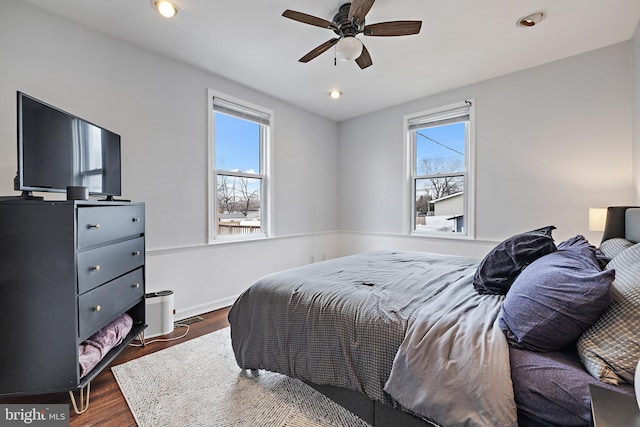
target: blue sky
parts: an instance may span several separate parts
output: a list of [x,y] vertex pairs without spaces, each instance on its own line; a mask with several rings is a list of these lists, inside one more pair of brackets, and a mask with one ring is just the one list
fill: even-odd
[[[239,170],[245,172],[259,172],[260,165],[259,138],[259,124],[220,113],[215,114],[216,170]],[[424,158],[435,159],[462,159],[465,148],[465,123],[456,123],[448,125],[422,129],[417,130],[417,161]]]
[[422,158],[435,159],[464,159],[465,145],[465,122],[448,125],[421,129],[417,129],[416,150],[416,160],[419,162]]
[[248,172],[259,173],[260,169],[260,142],[259,124],[240,119],[220,113],[215,113],[215,134],[216,160],[216,169],[223,170],[239,170],[243,172]]

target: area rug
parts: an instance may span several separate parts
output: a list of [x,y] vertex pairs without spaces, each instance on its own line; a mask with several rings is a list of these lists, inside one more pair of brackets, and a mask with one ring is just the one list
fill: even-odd
[[236,363],[231,347],[229,327],[111,368],[113,373],[136,421],[140,427],[175,426],[240,426],[270,426],[305,427],[323,426],[352,427],[368,427],[367,423],[302,382],[276,373],[260,370],[257,376],[253,376],[250,371],[242,371]]

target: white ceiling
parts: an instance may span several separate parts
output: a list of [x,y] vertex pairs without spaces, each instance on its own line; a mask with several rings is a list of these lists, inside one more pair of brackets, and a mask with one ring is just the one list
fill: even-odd
[[[424,21],[419,35],[400,37],[361,37],[371,54],[373,65],[363,71],[353,62],[340,62],[334,67],[333,48],[305,65],[296,60],[334,35],[333,31],[292,21],[281,16],[284,9],[292,9],[331,21],[338,8],[345,0],[175,0],[181,11],[171,20],[164,19],[152,9],[149,0],[22,0],[113,36],[207,70],[334,120],[338,121],[483,80],[631,39],[640,18],[640,0],[377,0],[367,16],[366,23],[410,19]],[[539,10],[546,10],[547,18],[531,29],[516,27],[516,19]],[[344,92],[340,100],[332,100],[327,94],[334,87]]]

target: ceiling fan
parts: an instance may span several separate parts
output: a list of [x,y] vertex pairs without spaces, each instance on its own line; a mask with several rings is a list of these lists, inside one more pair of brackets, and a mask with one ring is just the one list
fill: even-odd
[[287,9],[283,12],[282,16],[303,23],[331,30],[339,36],[329,40],[318,46],[299,59],[299,61],[304,63],[308,62],[336,45],[336,56],[343,60],[355,60],[361,70],[372,65],[371,57],[365,46],[355,35],[362,33],[366,36],[377,36],[382,37],[412,35],[420,32],[422,21],[405,20],[384,22],[365,25],[365,17],[371,8],[375,0],[354,0],[350,3],[346,3],[341,6],[331,22],[327,20],[303,13]]

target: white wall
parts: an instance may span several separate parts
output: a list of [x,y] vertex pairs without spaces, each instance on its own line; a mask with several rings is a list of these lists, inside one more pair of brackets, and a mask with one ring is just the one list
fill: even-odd
[[[640,167],[640,133],[639,30],[631,41],[397,106],[337,124],[241,85],[139,48],[17,2],[4,2],[0,22],[0,194],[11,194],[15,170],[15,91],[20,90],[123,135],[123,197],[147,202],[147,283],[149,290],[174,289],[179,318],[224,306],[260,275],[317,260],[371,249],[392,248],[482,256],[496,241],[523,230],[550,224],[557,225],[557,240],[581,233],[596,241],[601,235],[587,231],[587,209],[591,206],[640,203]],[[206,245],[206,94],[208,88],[275,110],[274,207],[274,239],[238,244]],[[477,240],[472,242],[408,237],[404,234],[402,116],[475,97],[477,121]],[[631,77],[631,51],[635,70]],[[634,153],[632,162],[632,125]]]
[[[311,255],[316,260],[337,255],[335,231],[338,227],[337,208],[326,200],[334,200],[338,189],[336,166],[338,136],[336,123],[230,81],[158,55],[18,2],[5,1],[0,19],[0,195],[13,195],[13,178],[16,172],[16,91],[22,91],[122,135],[123,197],[146,202],[147,260],[147,290],[173,289],[179,317],[225,305],[258,277],[275,270],[309,262]],[[240,245],[206,245],[207,92],[208,88],[272,109],[275,117],[274,166],[274,234],[278,239]]]
[[633,145],[633,156],[634,178],[635,204],[640,206],[640,21],[634,33],[631,43],[632,73],[632,113],[633,129],[632,133]]
[[[352,183],[341,195],[340,227],[348,232],[341,235],[341,246],[346,253],[362,248],[361,240],[376,241],[375,236],[397,247],[418,247],[428,250],[474,254],[483,249],[477,245],[486,241],[484,248],[515,233],[551,224],[559,228],[553,233],[557,240],[580,234],[598,242],[602,234],[588,232],[588,207],[633,203],[633,188],[631,152],[630,79],[629,41],[584,54],[493,79],[356,118],[340,123],[340,181]],[[402,116],[470,98],[476,99],[476,235],[479,241],[473,244],[432,239],[402,237],[407,214],[403,214],[403,147]]]

